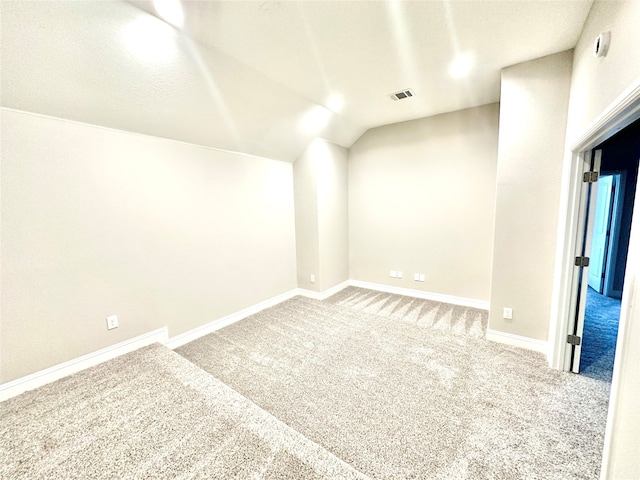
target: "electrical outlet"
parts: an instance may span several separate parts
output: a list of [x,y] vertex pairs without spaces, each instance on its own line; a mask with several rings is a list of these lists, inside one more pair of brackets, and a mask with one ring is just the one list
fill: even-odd
[[397,278],[397,272],[392,270],[390,272],[390,277],[395,278]]
[[107,328],[110,330],[118,327],[119,326],[118,319],[117,315],[112,315],[107,317]]
[[312,274],[310,276],[310,281],[311,283],[315,283],[315,276],[316,275]]
[[419,280],[420,282],[424,282],[425,280],[425,274],[421,273],[420,275],[419,273]]
[[398,279],[402,279],[403,277],[403,275],[401,271],[398,271],[397,273],[397,277]]
[[513,318],[513,309],[510,307],[504,307],[503,310],[503,318],[505,319],[509,319],[509,320]]
[[420,274],[418,273],[414,273],[414,281],[420,281]]

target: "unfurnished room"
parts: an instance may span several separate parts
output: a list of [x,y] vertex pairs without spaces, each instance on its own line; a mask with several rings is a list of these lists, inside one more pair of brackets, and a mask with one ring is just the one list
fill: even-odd
[[640,480],[640,204],[637,200],[640,147],[640,3],[636,0],[359,1],[301,0],[0,0],[0,479],[571,479]]

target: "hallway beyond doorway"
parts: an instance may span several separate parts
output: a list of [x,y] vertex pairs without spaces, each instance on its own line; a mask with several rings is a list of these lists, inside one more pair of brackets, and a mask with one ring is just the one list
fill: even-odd
[[619,320],[621,300],[599,294],[589,286],[587,296],[583,338],[583,343],[580,362],[580,374],[593,378],[610,382],[612,377]]

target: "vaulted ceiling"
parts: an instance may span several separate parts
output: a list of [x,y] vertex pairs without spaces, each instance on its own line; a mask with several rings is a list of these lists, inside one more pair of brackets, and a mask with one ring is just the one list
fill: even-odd
[[[185,25],[180,30],[162,20],[150,1],[83,1],[33,2],[2,0],[0,99],[2,106],[208,146],[293,162],[316,135],[347,147],[369,128],[499,101],[501,68],[574,47],[593,1],[301,1],[182,1]],[[462,54],[471,62],[467,76],[452,76],[451,63]],[[389,98],[390,93],[409,88],[415,96],[395,102]]]

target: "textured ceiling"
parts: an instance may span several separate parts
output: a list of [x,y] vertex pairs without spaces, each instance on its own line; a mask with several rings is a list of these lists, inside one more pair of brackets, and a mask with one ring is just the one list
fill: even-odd
[[[2,106],[293,162],[316,135],[348,147],[368,128],[499,101],[500,70],[506,66],[572,48],[578,38],[592,1],[458,1],[380,2],[342,1],[285,2],[269,1],[183,1],[186,22],[183,32],[158,19],[150,2],[87,1],[30,2],[2,0],[2,45],[1,102]],[[456,79],[449,76],[449,65],[457,53],[469,53],[475,61],[468,78]],[[414,98],[393,102],[387,94],[409,87],[416,93]],[[339,99],[344,106],[339,110],[330,102]]]

